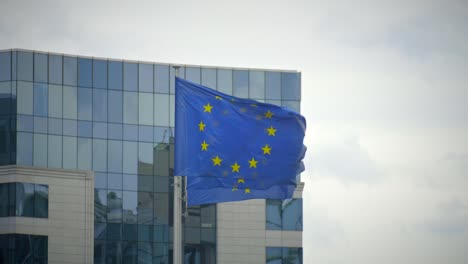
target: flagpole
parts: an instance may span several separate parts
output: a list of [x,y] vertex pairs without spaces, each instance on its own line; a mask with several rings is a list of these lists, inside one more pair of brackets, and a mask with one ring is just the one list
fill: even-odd
[[[182,202],[183,198],[182,193],[182,176],[178,176],[174,175],[174,211],[173,220],[174,218],[173,225],[174,234],[173,245],[173,264],[182,264],[183,247],[182,240]],[[180,66],[176,65],[172,67],[175,69],[175,77],[178,77],[179,73]],[[177,138],[174,139],[177,140]]]

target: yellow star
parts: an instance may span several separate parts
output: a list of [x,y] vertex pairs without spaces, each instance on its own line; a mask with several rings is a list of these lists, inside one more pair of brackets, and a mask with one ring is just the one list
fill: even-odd
[[201,145],[202,152],[203,151],[207,151],[208,149],[209,144],[207,144],[205,140],[204,140]]
[[271,154],[271,150],[272,148],[267,144],[261,149],[263,150],[263,154]]
[[238,172],[239,174],[240,164],[239,166],[237,162],[235,162],[232,166],[231,164],[232,170],[232,172]]
[[250,188],[246,188],[245,191],[246,194],[250,193]]
[[215,96],[216,100],[221,100],[222,98],[223,97],[217,96]]
[[199,131],[204,131],[205,126],[207,125],[202,122],[204,121],[200,121],[199,125],[198,123],[199,129]]
[[211,160],[213,161],[213,166],[221,166],[222,159],[219,158],[219,156],[217,156]]
[[273,113],[269,110],[265,113],[265,117],[268,118],[270,118],[271,119],[273,115]]
[[208,102],[208,104],[203,106],[204,108],[204,112],[208,112],[211,113],[211,111],[213,107],[214,106],[211,106]]
[[233,191],[238,191],[238,188],[237,187],[233,187],[232,190]]
[[239,178],[237,182],[240,184],[241,183],[245,183],[245,180],[243,178]]
[[271,126],[269,126],[271,127],[267,129],[269,137],[270,136],[275,136],[276,130],[276,129]]
[[258,161],[253,158],[247,162],[249,162],[249,168],[256,168],[256,166],[258,162]]

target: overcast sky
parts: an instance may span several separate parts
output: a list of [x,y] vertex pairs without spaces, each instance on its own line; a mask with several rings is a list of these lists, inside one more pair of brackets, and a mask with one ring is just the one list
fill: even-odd
[[301,70],[302,74],[302,111],[308,122],[306,142],[307,146],[304,199],[304,263],[412,263],[468,263],[468,1],[413,1],[318,1],[304,0],[226,1],[214,0],[180,1],[0,1],[0,49],[21,48],[112,58],[208,65]]

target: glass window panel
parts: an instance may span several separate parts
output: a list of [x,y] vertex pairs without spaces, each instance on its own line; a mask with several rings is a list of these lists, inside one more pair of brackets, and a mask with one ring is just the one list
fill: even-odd
[[168,244],[166,243],[154,243],[153,246],[153,263],[165,264],[169,264],[169,253]]
[[124,63],[124,77],[123,82],[124,80],[124,87],[123,85],[124,90],[131,91],[137,91],[137,79],[138,65],[135,63],[126,63],[128,62]]
[[78,128],[78,122],[75,120],[70,120],[64,119],[63,122],[63,133],[64,135],[73,136],[77,136],[77,130],[78,132],[77,126]]
[[138,175],[138,191],[143,191],[152,192],[153,190],[153,178],[152,176]]
[[122,123],[123,119],[123,96],[122,91],[115,91],[109,90],[108,93],[108,114],[109,122],[120,123]]
[[[152,260],[152,244],[151,242],[138,242],[138,259],[139,263],[153,263]],[[139,227],[139,233],[141,229],[142,230],[143,229]],[[148,226],[148,228],[151,228],[151,226]],[[138,239],[141,241],[140,238]]]
[[138,124],[143,125],[153,125],[153,94],[143,93],[139,93],[139,103],[138,101],[139,111],[138,116],[139,120]]
[[86,137],[91,138],[92,136],[93,131],[92,126],[92,122],[86,121],[78,121],[78,136],[81,137]]
[[123,155],[122,148],[122,141],[109,140],[108,143],[108,171],[111,172],[121,173],[122,171],[122,159]]
[[153,194],[148,192],[138,192],[138,223],[141,224],[152,224],[153,222]]
[[123,190],[137,191],[138,189],[138,176],[134,174],[124,174],[123,177]]
[[48,113],[49,117],[62,118],[62,100],[63,96],[62,91],[62,86],[58,85],[49,85],[48,88]]
[[94,183],[95,181],[95,188],[107,188],[107,173],[97,172],[95,172]]
[[122,263],[122,254],[121,247],[122,242],[118,241],[107,241],[106,244],[106,263],[111,264],[118,264]]
[[95,240],[94,243],[94,264],[106,264],[106,241],[104,240]]
[[78,138],[78,146],[77,144],[78,150],[78,169],[83,170],[91,170],[92,158],[92,140],[88,138]]
[[267,200],[266,203],[266,229],[269,230],[281,230],[282,226],[282,219],[281,221],[282,215],[282,201],[280,200]]
[[263,71],[253,71],[253,70],[249,72],[249,98],[256,99],[264,99],[265,97],[265,75]]
[[109,61],[108,64],[109,70],[108,68],[109,73],[109,77],[108,81],[109,89],[120,90],[122,90],[122,85],[123,81],[122,77],[123,67],[122,62],[114,61]]
[[48,59],[46,54],[36,53],[34,55],[34,81],[37,82],[41,82],[45,83],[48,82]]
[[29,183],[16,183],[16,216],[33,217],[34,215],[34,185]]
[[265,98],[267,99],[280,100],[281,98],[281,73],[277,72],[266,72],[265,75],[265,90],[266,88],[265,94]]
[[282,248],[280,247],[267,247],[266,250],[266,263],[269,264],[282,264]]
[[133,191],[123,191],[123,222],[125,223],[136,224],[138,215],[137,213],[138,201],[138,193]]
[[97,122],[93,122],[93,138],[107,139],[107,134],[108,130],[107,127],[107,123]]
[[0,113],[1,115],[5,115],[11,113],[12,111],[11,107],[13,98],[11,91],[11,82],[0,82]]
[[75,87],[67,86],[63,86],[63,118],[72,119],[77,119],[77,97],[78,99],[77,92],[77,88]]
[[141,143],[141,141],[138,145],[138,174],[143,175],[152,175],[153,173],[153,144],[151,143]]
[[169,126],[169,95],[161,94],[155,94],[154,97],[154,125],[158,126],[162,126],[166,127]]
[[49,62],[48,60],[49,66],[49,83],[62,85],[62,56],[58,55],[49,55]]
[[170,127],[174,127],[175,117],[175,97],[174,95],[170,95],[169,98],[169,117],[170,121],[169,123]]
[[17,118],[17,129],[18,131],[29,132],[33,132],[34,121],[33,116],[25,115],[18,115]]
[[63,133],[63,129],[62,131],[63,124],[62,119],[50,118],[48,120],[48,133],[51,134],[58,135],[62,135]]
[[93,114],[93,120],[96,121],[106,122],[107,120],[108,113],[107,112],[108,108],[107,103],[108,105],[108,100],[107,102],[108,97],[107,90],[103,90],[95,89],[93,91],[93,108],[92,106]]
[[140,63],[139,66],[139,72],[138,70],[139,78],[139,91],[148,92],[152,93],[153,91],[153,65],[151,64],[146,64]]
[[192,227],[200,227],[201,221],[200,215],[201,216],[200,210],[200,206],[191,206],[187,208],[188,213],[188,217],[186,217],[185,222],[185,226]]
[[201,70],[202,80],[201,84],[205,86],[209,87],[213,89],[216,89],[217,85],[216,84],[216,76],[217,72],[216,69],[212,68],[202,68]]
[[218,91],[225,93],[229,95],[232,95],[232,87],[233,83],[232,78],[232,70],[224,69],[218,69],[217,74],[217,85]]
[[[110,240],[122,240],[123,234],[123,229],[122,224],[107,224],[107,239]],[[113,263],[122,263],[120,262],[110,262]],[[108,243],[110,242],[109,240]],[[117,253],[116,251],[115,253]]]
[[216,242],[216,229],[214,228],[201,228],[201,243],[204,244],[208,243],[213,244],[217,243]]
[[47,133],[48,125],[47,118],[41,117],[36,117],[35,115],[34,120],[34,132],[37,133],[42,133],[46,134]]
[[302,264],[302,248],[283,248],[283,263],[290,264]]
[[107,235],[106,228],[106,224],[104,223],[96,223],[96,221],[95,220],[94,229],[94,239],[106,239]]
[[32,166],[33,164],[33,138],[32,133],[26,133],[18,132],[17,135],[17,163],[20,165],[27,165]]
[[271,104],[279,106],[282,106],[281,100],[265,100],[265,102]]
[[154,177],[154,191],[157,192],[168,192],[169,190],[169,177]]
[[194,244],[200,244],[201,240],[201,229],[199,228],[195,228],[185,227],[184,230],[184,241],[185,243]]
[[169,204],[168,193],[154,193],[154,200],[153,204],[154,208],[153,214],[154,224],[159,225],[163,224],[167,225],[169,222]]
[[80,120],[84,120],[91,121],[92,119],[92,113],[93,113],[92,109],[92,105],[93,99],[92,101],[93,90],[89,88],[84,88],[80,87],[79,89],[78,87],[78,119]]
[[281,82],[282,100],[300,100],[301,98],[300,83],[300,73],[281,73]]
[[200,84],[201,82],[200,77],[201,79],[201,72],[199,67],[187,67],[185,73],[185,79],[195,83]]
[[43,167],[47,167],[47,135],[43,134],[34,134],[33,158],[33,165],[36,166]]
[[[9,194],[9,184],[7,183],[0,183],[0,217],[3,217],[10,216],[8,212],[8,206],[9,200],[8,202]],[[1,246],[0,249],[1,251]]]
[[47,117],[48,115],[48,86],[47,84],[39,83],[34,83],[34,115],[39,116],[43,116]]
[[[175,75],[176,71],[174,68],[174,66],[170,66],[170,86],[170,94],[174,94],[175,88]],[[178,70],[178,77],[183,78],[185,78],[185,67],[180,67]]]
[[34,217],[43,218],[48,218],[48,209],[49,211],[48,204],[48,195],[49,191],[48,190],[48,186],[46,185],[35,184],[34,187],[35,187],[34,204]]
[[107,88],[107,61],[101,60],[93,60],[93,87],[98,88],[103,88],[103,89]]
[[124,123],[131,124],[138,124],[138,94],[134,92],[124,92],[124,100],[123,117]]
[[124,140],[128,140],[137,141],[138,139],[138,126],[136,125],[123,125],[123,136]]
[[109,139],[122,140],[123,138],[123,128],[122,124],[118,124],[108,123],[108,137]]
[[201,207],[200,205],[201,221],[201,227],[206,228],[212,228],[216,227],[216,206],[214,205],[202,205]]
[[32,237],[33,255],[33,262],[36,264],[47,264],[48,262],[48,237],[44,236],[37,236],[33,235],[35,236],[29,236]]
[[[138,250],[138,243],[133,240],[138,240],[135,238],[137,235],[137,227],[135,227],[128,231],[128,234],[131,235],[131,240],[133,241],[128,241],[122,242],[122,263],[129,264],[137,264]],[[126,229],[124,224],[124,233]]]
[[12,80],[17,80],[17,53],[16,51],[12,51],[11,60],[11,74]]
[[78,86],[85,87],[92,87],[92,63],[91,59],[79,58],[78,61]]
[[153,135],[154,142],[163,142],[168,143],[169,141],[169,136],[171,132],[169,127],[153,127],[154,131],[154,137]]
[[70,137],[64,136],[63,139],[63,168],[66,169],[76,169],[77,167],[77,138],[75,137]]
[[169,240],[169,229],[168,225],[155,225],[154,228],[154,233],[153,238],[154,242],[168,242]]
[[123,156],[124,154],[123,163],[123,172],[129,174],[137,174],[138,156],[137,146],[137,142],[134,142],[124,141],[123,148]]
[[8,208],[8,215],[12,216],[16,215],[16,183],[8,183],[8,200],[7,204]]
[[111,189],[122,190],[122,174],[118,173],[108,173],[108,188]]
[[[110,223],[121,223],[122,221],[122,191],[113,190],[109,190],[107,196],[107,222]],[[108,230],[108,234],[109,236],[109,232]]]
[[139,126],[138,131],[138,140],[140,141],[149,142],[153,142],[153,126]]
[[33,84],[29,82],[24,82],[18,81],[17,84],[17,114],[33,115]]
[[11,52],[7,51],[9,52],[0,52],[0,81],[7,81],[11,80]]
[[17,80],[32,81],[33,81],[33,53],[29,52],[18,51],[17,54]]
[[62,136],[48,135],[48,153],[47,157],[48,157],[47,167],[52,168],[62,168]]
[[64,85],[77,86],[77,58],[75,57],[63,57],[63,83]]
[[282,106],[286,107],[295,111],[298,113],[300,113],[300,101],[282,101]]
[[249,94],[249,86],[248,88],[249,82],[249,74],[247,70],[234,70],[233,73],[233,95],[238,97],[247,98]]
[[93,161],[92,166],[93,164],[93,170],[102,172],[107,171],[107,140],[99,139],[93,139]]
[[154,69],[155,73],[155,92],[160,93],[169,93],[169,66],[167,65],[155,65]]
[[283,230],[296,230],[301,231],[303,226],[302,219],[302,199],[289,199],[283,201],[283,207],[282,220]]

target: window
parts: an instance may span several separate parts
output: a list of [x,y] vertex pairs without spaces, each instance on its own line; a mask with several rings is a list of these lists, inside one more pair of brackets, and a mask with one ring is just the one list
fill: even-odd
[[18,216],[25,217],[48,218],[48,195],[49,191],[47,185],[34,184],[28,183],[2,183],[0,186],[0,217]]
[[48,263],[48,237],[46,236],[33,235],[19,234],[0,234],[0,260],[4,263],[27,263],[44,264]]
[[281,82],[282,100],[299,100],[301,99],[300,88],[300,73],[282,73],[281,76]]
[[48,80],[48,59],[46,54],[36,53],[34,55],[34,81],[37,82],[41,82],[46,83]]
[[103,89],[107,88],[107,61],[99,60],[93,60],[93,87],[98,88],[103,88]]
[[49,55],[49,62],[48,60],[49,66],[49,83],[57,84],[61,85],[62,83],[62,56],[56,55]]
[[266,230],[284,230],[301,231],[303,227],[302,216],[302,199],[288,199],[283,201],[279,200],[267,200],[266,205]]
[[266,250],[266,263],[269,264],[301,264],[303,263],[302,252],[302,248],[282,247],[267,247]]
[[10,81],[11,79],[11,52],[0,52],[0,81]]

